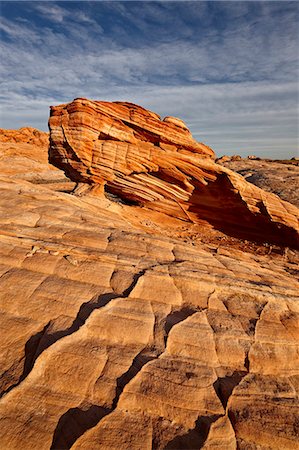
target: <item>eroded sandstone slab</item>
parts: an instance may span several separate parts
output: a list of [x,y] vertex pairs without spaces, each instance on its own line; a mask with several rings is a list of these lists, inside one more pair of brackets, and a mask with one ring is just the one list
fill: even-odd
[[297,445],[298,379],[299,319],[298,255],[260,255],[241,252],[231,247],[217,247],[145,232],[126,220],[126,207],[115,211],[112,203],[103,198],[90,200],[52,191],[24,181],[1,180],[1,209],[6,212],[8,202],[14,213],[9,218],[1,214],[0,243],[1,323],[3,327],[1,345],[1,446],[6,449],[108,449],[115,448],[224,449],[249,448],[294,449]]
[[295,158],[288,160],[275,160],[256,158],[255,159],[243,158],[234,159],[234,157],[225,157],[225,156],[216,161],[218,162],[226,167],[239,173],[248,181],[269,192],[273,192],[281,198],[299,207],[299,160]]
[[[26,158],[29,174],[36,173],[36,157],[45,175],[53,170],[46,160],[46,145],[31,140],[35,133],[5,133],[3,171],[0,177],[0,315],[1,320],[0,373],[0,447],[6,450],[117,449],[257,449],[298,449],[299,335],[299,251],[272,246],[250,246],[236,239],[230,239],[210,226],[189,223],[149,207],[117,203],[102,196],[78,196],[56,191],[52,183],[36,182],[35,177],[25,180],[18,164],[7,169],[7,163],[19,154]],[[185,125],[177,119],[169,118],[163,122],[153,113],[137,111],[132,117],[140,122],[146,113],[149,121],[148,140],[159,119],[161,136],[166,140],[165,123],[172,143],[160,141],[160,151],[174,152],[175,142],[183,136],[186,146],[194,144]],[[115,104],[113,109],[126,111],[133,106]],[[210,200],[219,194],[216,179]],[[209,161],[208,150],[206,156],[195,156],[202,161]],[[203,153],[205,146],[196,148]]]
[[88,188],[101,193],[105,184],[107,191],[112,192],[128,202],[166,213],[171,216],[180,218],[191,223],[205,221],[228,234],[249,239],[278,243],[294,247],[299,246],[298,233],[298,209],[274,195],[268,193],[247,182],[236,173],[214,162],[214,152],[207,146],[194,140],[186,125],[180,119],[168,117],[163,120],[156,114],[131,103],[92,101],[80,98],[68,104],[52,107],[49,121],[50,135],[49,159],[51,163],[63,170],[72,180],[84,184],[77,191],[79,195]]

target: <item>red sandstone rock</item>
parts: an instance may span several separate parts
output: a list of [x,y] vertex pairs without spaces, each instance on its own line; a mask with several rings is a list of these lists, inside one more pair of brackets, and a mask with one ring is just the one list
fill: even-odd
[[[10,153],[11,174],[0,172],[0,308],[1,328],[0,351],[0,385],[2,397],[0,403],[0,447],[5,450],[92,449],[97,450],[168,449],[251,450],[293,450],[298,448],[299,338],[298,251],[276,248],[256,246],[248,252],[236,248],[237,239],[231,239],[205,225],[199,238],[193,237],[193,231],[201,225],[187,223],[151,209],[115,203],[102,196],[77,197],[48,189],[48,183],[40,185],[23,180],[18,169],[13,178],[14,158]],[[14,147],[15,157],[28,145],[21,142]],[[35,159],[27,157],[28,171],[35,171]],[[40,146],[40,156],[43,160],[48,149]],[[208,239],[212,232],[214,239],[203,244],[203,236]],[[171,144],[164,144],[167,152],[172,150]],[[43,162],[46,171],[51,169]]]
[[112,103],[88,100],[79,98],[68,104],[52,107],[49,123],[50,131],[50,142],[49,161],[61,169],[74,181],[83,183],[101,191],[105,185],[107,190],[126,200],[194,223],[205,221],[228,234],[249,239],[278,243],[295,247],[299,245],[298,233],[299,227],[298,222],[299,212],[296,207],[248,183],[239,175],[215,163],[213,151],[205,145],[195,141],[186,126],[180,119],[168,117],[162,121],[158,115],[133,104],[118,102]]
[[26,144],[30,144],[42,146],[48,146],[49,138],[49,134],[32,127],[23,127],[18,130],[0,129],[0,142],[14,142],[19,144],[21,143]]
[[8,178],[14,179],[17,178],[29,181],[38,184],[47,184],[49,188],[71,191],[74,187],[74,183],[65,177],[64,173],[48,163],[49,133],[44,132],[34,128],[28,127],[24,127],[17,130],[10,130],[0,129],[0,173]]
[[1,368],[0,385],[3,396],[0,402],[0,447],[6,450],[84,449],[89,450],[173,449],[246,450],[250,448],[295,450],[297,446],[297,421],[299,385],[298,278],[296,274],[299,253],[294,251],[294,263],[287,256],[261,255],[237,251],[232,247],[219,247],[167,237],[162,234],[149,234],[127,221],[126,214],[130,207],[117,205],[117,214],[105,198],[77,198],[20,180],[0,178],[0,301],[1,321],[0,364]]

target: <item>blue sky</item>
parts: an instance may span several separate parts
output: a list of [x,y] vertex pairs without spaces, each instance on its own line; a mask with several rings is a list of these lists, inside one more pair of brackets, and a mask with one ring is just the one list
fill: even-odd
[[46,130],[50,105],[67,102],[77,97],[86,97],[99,100],[126,100],[139,104],[160,114],[180,117],[187,123],[196,139],[211,146],[219,154],[255,154],[267,157],[283,158],[298,155],[298,61],[299,37],[298,30],[299,2],[274,1],[189,2],[111,1],[49,1],[2,1],[1,6],[1,94],[1,128],[16,128],[29,125]]

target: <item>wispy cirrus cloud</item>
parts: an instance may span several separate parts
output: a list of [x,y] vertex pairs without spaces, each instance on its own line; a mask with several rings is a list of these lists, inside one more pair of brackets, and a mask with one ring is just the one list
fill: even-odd
[[260,5],[253,2],[226,2],[218,3],[192,2],[129,4],[124,2],[68,4],[64,2],[31,2],[13,14],[3,14],[0,26],[3,37],[1,45],[2,113],[2,126],[11,128],[29,124],[45,129],[49,105],[69,101],[75,97],[84,96],[97,99],[133,101],[164,115],[177,115],[186,120],[196,138],[209,144],[218,152],[271,153],[276,157],[294,154],[298,138],[298,97],[297,84],[298,40],[295,21],[297,8],[287,2],[284,8],[272,4]]
[[90,24],[96,25],[101,31],[102,27],[90,16],[82,11],[78,10],[72,11],[63,7],[59,6],[59,4],[48,2],[36,2],[32,7],[36,14],[40,15],[52,22],[60,24],[66,21],[77,22],[85,25]]

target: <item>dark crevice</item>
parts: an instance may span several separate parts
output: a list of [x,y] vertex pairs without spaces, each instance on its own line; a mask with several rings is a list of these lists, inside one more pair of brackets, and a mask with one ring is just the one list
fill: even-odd
[[235,371],[230,375],[228,375],[223,377],[219,377],[213,384],[215,391],[221,402],[225,410],[229,399],[234,389],[248,373],[247,371]]
[[[226,409],[228,401],[234,390],[237,385],[239,385],[243,378],[249,373],[250,365],[249,354],[250,348],[246,352],[244,360],[244,366],[246,370],[242,371],[234,371],[232,374],[221,377],[218,378],[213,384],[215,391],[221,402],[224,408]],[[254,319],[251,319],[249,322],[251,328],[250,332],[254,337],[257,321],[258,323],[259,318]],[[265,303],[259,312],[259,317],[261,314],[266,304]]]
[[200,309],[188,306],[184,306],[179,309],[173,310],[167,315],[163,317],[155,314],[154,335],[154,341],[153,346],[154,350],[158,357],[165,351],[167,344],[169,333],[174,326],[179,323],[183,321],[194,314],[194,313],[199,312]]
[[119,398],[123,391],[125,387],[140,371],[145,364],[152,360],[157,358],[157,355],[152,354],[148,353],[144,350],[143,350],[134,358],[132,363],[128,370],[116,380],[116,393],[112,405],[113,411],[117,406]]
[[[229,409],[227,405],[230,398],[233,394],[234,390],[241,382],[246,375],[248,375],[250,368],[249,349],[246,353],[244,361],[244,366],[246,370],[242,371],[234,371],[231,375],[227,375],[223,377],[219,377],[213,384],[215,391],[223,406],[234,429],[235,429],[235,425],[238,420],[234,412]],[[262,313],[268,302],[263,302],[262,304],[258,305],[256,311],[259,317],[249,320],[251,330],[250,330],[253,335],[253,341],[251,345],[254,343],[255,337],[256,326],[260,318]]]
[[173,326],[183,321],[197,312],[199,312],[199,309],[193,308],[187,306],[177,310],[171,312],[171,313],[166,316],[165,320],[164,329],[165,331],[164,342],[166,348],[168,336]]
[[72,408],[62,415],[54,432],[52,443],[50,449],[53,450],[67,450],[71,448],[75,441],[89,429],[93,427],[106,415],[112,410],[95,405],[92,405],[87,408],[81,407]]
[[24,361],[23,370],[17,382],[11,385],[5,390],[1,393],[0,397],[7,393],[17,386],[24,380],[31,370],[34,364],[36,357],[36,353],[42,338],[46,332],[46,331],[49,326],[50,322],[48,322],[43,328],[43,329],[34,335],[29,338],[25,345],[25,355],[23,359]]
[[101,130],[98,137],[98,141],[99,140],[114,141],[123,142],[121,141],[115,137],[113,137],[113,136],[106,133],[102,131]]
[[136,286],[139,279],[141,277],[145,274],[146,271],[151,269],[155,267],[157,265],[153,265],[149,267],[141,270],[135,274],[133,276],[133,280],[131,284],[123,291],[122,297],[128,297],[134,288]]
[[25,359],[23,372],[17,383],[9,387],[3,394],[8,392],[12,389],[20,384],[28,375],[31,371],[37,359],[45,350],[56,342],[64,337],[72,334],[78,330],[86,321],[94,309],[98,309],[106,305],[111,300],[120,296],[114,293],[106,293],[89,301],[82,304],[76,317],[70,327],[52,333],[48,331],[51,325],[55,324],[55,320],[48,322],[43,329],[28,340],[25,345]]
[[[202,416],[197,419],[195,423],[195,427],[186,433],[182,435],[177,436],[165,445],[165,450],[169,450],[182,449],[186,450],[188,449],[193,450],[202,448],[208,436],[211,426],[222,415],[213,415],[209,416]],[[154,439],[152,446],[153,450],[157,448],[157,444]]]
[[25,359],[22,373],[17,382],[10,386],[1,393],[0,397],[7,393],[22,382],[28,375],[31,371],[37,359],[45,350],[64,337],[72,334],[79,330],[84,324],[94,310],[99,309],[107,305],[112,300],[116,298],[124,298],[128,297],[140,278],[146,271],[154,266],[142,270],[134,275],[132,283],[124,290],[122,294],[118,294],[113,292],[106,293],[95,297],[89,301],[82,304],[72,324],[66,329],[57,331],[53,333],[49,332],[51,325],[55,324],[55,320],[48,322],[41,331],[30,337],[30,338],[25,345]]
[[134,359],[128,370],[116,380],[116,391],[115,396],[112,402],[112,408],[106,408],[96,405],[92,405],[89,409],[84,409],[79,407],[70,409],[60,418],[54,433],[51,450],[63,450],[70,449],[73,444],[88,430],[94,427],[107,415],[113,412],[117,405],[119,398],[125,387],[137,374],[146,363],[157,357],[157,356],[149,354],[146,350],[142,350]]
[[245,369],[246,367],[247,372],[249,372],[250,361],[249,360],[249,352],[248,352],[245,357],[244,363]]
[[[165,349],[165,345],[159,352],[155,346],[150,348],[145,348],[138,353],[133,360],[131,365],[126,372],[116,379],[116,389],[114,398],[112,402],[112,410],[106,410],[105,414],[96,416],[94,414],[91,422],[89,416],[89,409],[87,413],[79,408],[73,408],[63,415],[59,421],[56,429],[54,435],[58,436],[53,439],[52,450],[59,448],[64,449],[70,447],[63,447],[60,442],[60,447],[55,447],[53,444],[58,442],[58,437],[61,439],[61,429],[63,423],[63,435],[73,435],[72,428],[74,425],[72,418],[74,409],[80,411],[80,419],[89,425],[85,430],[81,427],[81,434],[77,433],[76,439],[72,441],[72,444],[88,429],[97,425],[102,419],[106,415],[112,412],[116,409],[120,397],[128,383],[136,376],[147,363],[159,357]],[[165,332],[165,344],[167,341],[167,337],[169,332],[173,326],[198,311],[189,307],[185,307],[171,313],[162,321]],[[136,285],[140,277],[148,270],[154,266],[142,270],[134,275],[134,279],[128,288],[123,293],[121,297],[127,297]]]
[[[146,354],[142,350],[134,359],[128,370],[116,380],[116,393],[112,403],[112,409],[102,407],[98,405],[93,405],[86,409],[81,407],[71,408],[64,414],[60,418],[54,433],[51,450],[62,450],[69,449],[86,431],[99,423],[104,417],[115,409],[121,394],[124,388],[129,382],[141,369],[146,363],[157,356]],[[136,285],[140,277],[148,270],[155,266],[151,266],[138,272],[134,275],[132,283],[125,289],[121,295],[113,293],[104,294],[100,296],[96,302],[92,301],[83,304],[71,328],[75,331],[83,325],[93,310],[104,306],[111,300],[115,298],[127,298]]]

